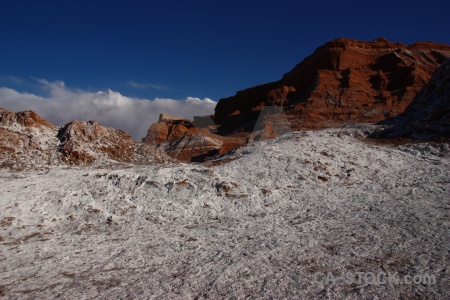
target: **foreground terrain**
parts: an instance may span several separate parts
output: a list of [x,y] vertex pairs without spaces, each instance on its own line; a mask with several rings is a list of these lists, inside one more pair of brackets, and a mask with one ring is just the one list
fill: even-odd
[[[77,299],[206,299],[280,298],[313,299],[450,299],[449,268],[450,151],[448,143],[414,143],[399,145],[381,144],[362,140],[374,126],[293,132],[268,141],[248,145],[216,161],[203,164],[170,163],[135,166],[127,164],[112,164],[106,169],[98,166],[81,167],[57,166],[25,171],[0,170],[0,295],[5,299],[42,299],[46,298]],[[332,272],[335,276],[358,271],[365,272],[398,272],[399,276],[429,274],[436,276],[436,284],[385,284],[377,285],[337,282],[329,284],[313,282],[314,274]]]

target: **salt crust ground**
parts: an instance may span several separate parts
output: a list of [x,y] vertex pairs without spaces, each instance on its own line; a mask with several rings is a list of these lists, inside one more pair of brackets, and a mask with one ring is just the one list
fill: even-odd
[[[55,167],[17,172],[4,169],[0,171],[0,293],[2,299],[255,299],[450,299],[449,267],[450,255],[450,164],[448,144],[420,144],[393,146],[363,142],[365,128],[352,128],[290,133],[276,139],[251,145],[240,149],[225,159],[229,162],[210,167],[199,164],[176,164],[140,166],[118,165],[103,169],[99,167]],[[437,279],[436,285],[378,285],[337,283],[333,284],[313,284],[314,272],[332,272],[336,276],[356,271],[369,272],[397,272],[401,275],[433,274]]]

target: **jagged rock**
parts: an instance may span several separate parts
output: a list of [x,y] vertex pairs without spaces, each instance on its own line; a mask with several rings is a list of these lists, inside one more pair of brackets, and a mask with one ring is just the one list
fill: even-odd
[[4,108],[0,108],[0,126],[3,128],[9,127],[10,130],[15,128],[19,129],[30,128],[47,128],[52,130],[56,130],[56,126],[52,124],[37,114],[36,112],[29,110],[15,113]]
[[162,150],[170,156],[183,161],[200,161],[209,156],[219,154],[219,151],[223,143],[221,140],[213,138],[204,134],[198,132],[193,134],[186,134],[178,139],[174,139],[164,143],[159,144]]
[[61,143],[59,149],[63,157],[63,160],[69,163],[91,163],[101,157],[111,159],[117,161],[131,161],[133,155],[135,150],[135,143],[131,136],[124,131],[104,126],[94,121],[85,122],[77,121],[72,121],[64,126],[59,130],[58,137]]
[[143,143],[137,143],[124,131],[104,126],[94,121],[87,122],[73,121],[59,129],[33,111],[26,111],[15,113],[6,109],[0,108],[0,167],[16,169],[43,167],[60,164],[90,164],[100,159],[121,162],[128,162],[141,164],[165,162],[170,161],[169,157],[156,148],[156,146]]
[[[181,137],[185,135],[190,129],[195,128],[191,121],[183,118],[171,116],[166,114],[161,114],[157,123],[152,124],[145,138],[142,139],[142,142],[154,144],[158,144],[166,141],[170,141]],[[195,130],[190,132],[194,133]]]
[[279,81],[258,86],[241,91],[232,97],[221,99],[215,109],[215,121],[219,126],[219,134],[234,134],[238,132],[251,132],[262,106],[279,105],[285,109],[293,128],[298,129],[320,128],[336,126],[350,122],[375,122],[396,115],[405,109],[438,67],[450,54],[450,46],[428,42],[419,42],[409,46],[399,43],[395,43],[382,39],[366,42],[348,39],[336,39],[320,47],[310,56],[305,59]]
[[430,81],[424,87],[403,113],[391,119],[380,123],[391,126],[380,132],[374,133],[372,137],[384,138],[397,137],[410,137],[416,139],[426,139],[442,137],[450,138],[450,58],[435,72]]
[[206,128],[212,133],[217,133],[217,127],[214,121],[214,115],[206,115],[204,116],[194,116],[193,121],[193,125],[198,128]]
[[57,152],[54,150],[58,143],[56,136],[57,132],[57,127],[46,120],[33,111],[25,111],[16,113],[0,107],[0,167],[19,168],[23,168],[53,164],[57,159]]
[[247,142],[258,141],[274,138],[282,134],[292,131],[290,122],[281,106],[264,106],[261,110],[258,118],[254,126],[252,133],[247,137]]
[[[240,91],[235,96],[219,100],[215,110],[215,115],[194,117],[193,121],[161,114],[159,121],[151,126],[144,142],[159,145],[171,156],[185,160],[195,159],[193,155],[206,157],[213,153],[223,153],[240,146],[247,142],[272,138],[289,130],[312,129],[340,126],[350,123],[376,122],[403,112],[440,64],[450,57],[450,46],[428,42],[420,42],[407,46],[401,43],[390,42],[382,38],[369,42],[348,39],[337,39],[323,45],[284,76],[281,80]],[[285,113],[270,117],[265,117],[261,120],[263,107],[280,107]],[[202,140],[207,141],[207,146],[203,147]]]
[[[171,157],[183,161],[193,161],[200,162],[205,160],[209,157],[222,154],[245,144],[245,138],[241,137],[225,137],[212,133],[208,124],[207,128],[190,127],[194,125],[183,126],[183,124],[170,122],[159,122],[152,125],[147,136],[143,139],[143,143],[147,143],[151,145],[158,145],[156,147]],[[156,131],[162,128],[162,135],[168,136],[166,141],[156,138],[160,132]]]
[[208,157],[218,154],[222,154],[245,143],[244,139],[240,138],[228,138],[214,134],[216,127],[211,116],[196,116],[193,121],[186,119],[165,114],[161,114],[157,123],[152,124],[145,138],[141,139],[143,143],[147,143],[151,145],[158,145],[158,149],[160,149],[172,157],[184,161],[203,161]]

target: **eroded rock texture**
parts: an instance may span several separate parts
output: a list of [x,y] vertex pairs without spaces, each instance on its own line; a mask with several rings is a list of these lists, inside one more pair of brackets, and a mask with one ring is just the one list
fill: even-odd
[[386,138],[393,137],[409,137],[417,139],[446,138],[450,138],[450,59],[448,59],[436,72],[428,83],[424,86],[422,90],[407,108],[404,112],[393,118],[382,123],[392,126],[379,133],[374,134],[375,137],[382,137]]
[[64,160],[70,163],[91,163],[100,157],[104,157],[118,161],[130,161],[135,151],[135,143],[129,134],[124,131],[105,126],[93,121],[86,122],[76,121],[72,121],[59,130],[58,137],[61,143],[59,148]]
[[21,168],[28,167],[34,164],[46,165],[51,164],[57,159],[57,155],[54,150],[58,143],[56,136],[57,132],[57,127],[46,120],[33,111],[24,111],[16,113],[0,107],[0,167],[17,167]]
[[294,128],[299,129],[330,127],[351,122],[375,122],[401,113],[408,106],[436,69],[450,54],[450,46],[428,42],[415,43],[409,46],[399,43],[395,43],[382,39],[366,42],[348,39],[336,39],[320,47],[310,56],[305,59],[279,81],[262,85],[241,91],[234,96],[220,100],[215,110],[215,120],[219,127],[219,132],[225,134],[250,130],[262,107],[269,105],[280,105],[285,109]]
[[157,145],[159,148],[172,157],[184,161],[201,161],[210,156],[221,154],[245,144],[245,138],[233,137],[226,137],[215,134],[216,128],[212,116],[197,116],[192,120],[172,116],[165,114],[161,114],[158,122],[151,125],[147,135],[142,141],[146,143]]
[[121,130],[105,126],[93,121],[85,122],[73,121],[59,128],[46,120],[33,111],[26,111],[15,113],[6,109],[0,108],[0,167],[19,169],[39,167],[39,168],[61,164],[90,164],[101,161],[138,163],[161,162],[170,160],[168,156],[147,143],[139,143],[134,141],[129,134]]
[[[381,38],[370,42],[347,39],[335,39],[318,48],[313,54],[306,58],[279,81],[265,84],[237,92],[235,96],[221,99],[216,106],[212,124],[206,125],[179,118],[162,115],[158,123],[153,124],[143,141],[160,145],[170,156],[184,160],[189,160],[196,156],[207,156],[215,151],[222,153],[250,141],[272,138],[280,134],[290,130],[325,128],[355,123],[376,122],[403,112],[441,64],[450,56],[450,46],[428,42],[420,42],[407,46],[401,43],[394,43]],[[265,107],[278,107],[284,112],[260,118]],[[286,131],[285,123],[290,125]]]

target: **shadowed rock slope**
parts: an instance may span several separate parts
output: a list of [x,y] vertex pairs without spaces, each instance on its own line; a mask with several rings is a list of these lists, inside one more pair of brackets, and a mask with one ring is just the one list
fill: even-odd
[[336,39],[320,47],[310,56],[305,59],[279,81],[262,85],[241,91],[234,96],[220,100],[215,109],[215,118],[220,133],[227,134],[251,129],[262,107],[269,105],[281,105],[286,110],[292,125],[296,129],[309,129],[330,127],[351,122],[376,122],[403,112],[423,86],[427,83],[433,73],[450,55],[450,46],[428,42],[420,42],[407,46],[401,43],[395,43],[381,38],[370,42],[366,42],[348,39]]
[[380,132],[373,134],[373,137],[383,138],[398,137],[408,137],[416,139],[450,138],[450,59],[448,59],[436,72],[431,79],[403,113],[391,119],[388,119],[380,124],[390,125],[390,127]]

